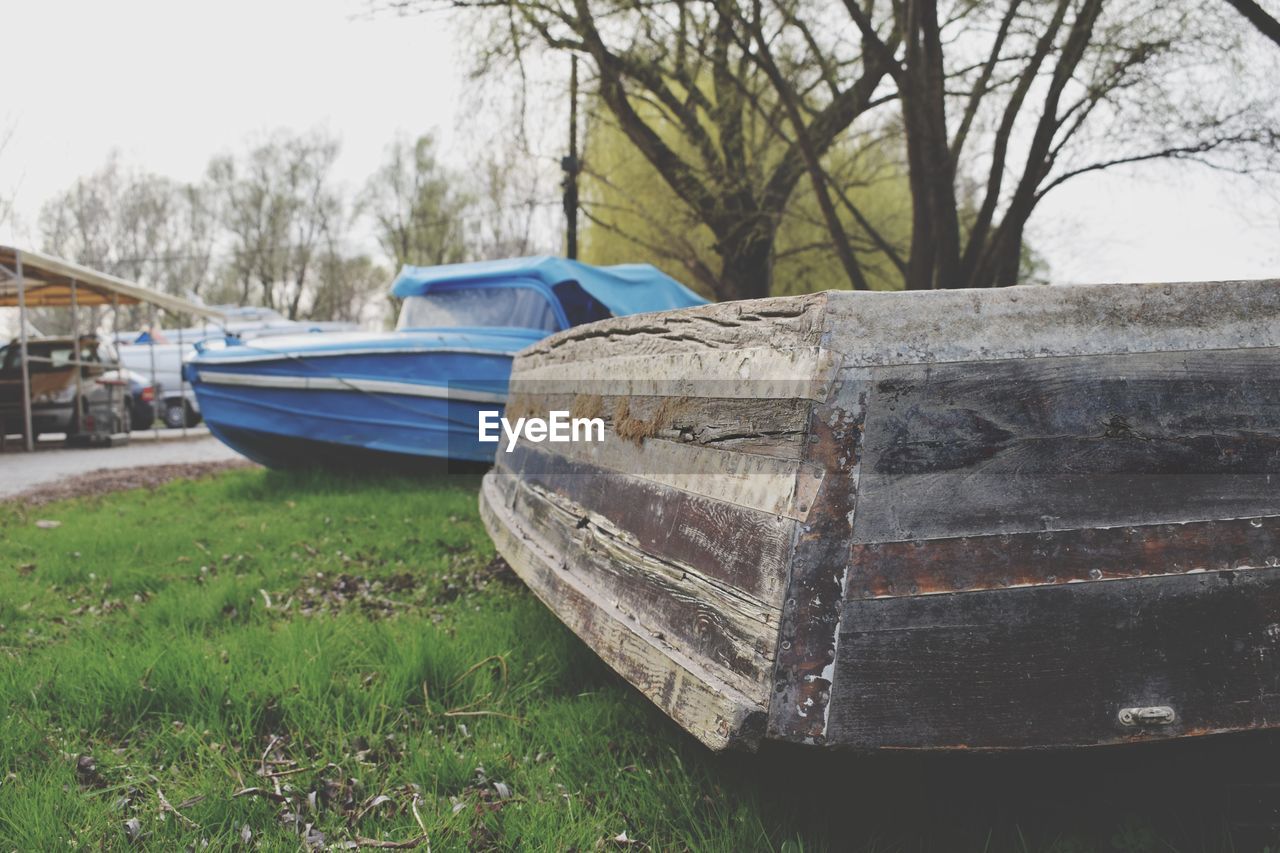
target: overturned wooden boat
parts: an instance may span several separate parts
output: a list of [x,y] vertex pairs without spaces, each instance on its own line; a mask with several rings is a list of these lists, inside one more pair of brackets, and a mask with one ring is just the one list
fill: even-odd
[[613,667],[693,735],[712,748],[753,747],[764,739],[857,749],[1012,749],[1089,746],[1267,728],[1280,724],[1280,281],[1042,287],[911,293],[831,293],[724,304],[610,320],[560,332],[526,349],[515,362],[507,417],[561,411],[605,421],[604,441],[517,443],[484,479],[481,512],[501,554],[542,600]]

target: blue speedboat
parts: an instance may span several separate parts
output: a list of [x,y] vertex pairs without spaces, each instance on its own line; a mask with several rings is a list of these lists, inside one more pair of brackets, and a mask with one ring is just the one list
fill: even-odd
[[706,301],[650,265],[628,265],[600,268],[549,256],[431,267],[404,267],[391,289],[403,302],[395,333],[317,333],[243,341],[233,337],[201,343],[185,369],[210,430],[222,441],[249,458],[274,468],[323,464],[364,464],[370,461],[486,464],[492,461],[495,445],[477,441],[479,411],[503,409],[513,354],[556,331],[604,318],[697,305]]

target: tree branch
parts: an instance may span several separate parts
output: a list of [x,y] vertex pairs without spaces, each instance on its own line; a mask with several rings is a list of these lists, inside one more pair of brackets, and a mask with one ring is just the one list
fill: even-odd
[[1259,32],[1280,46],[1280,21],[1270,15],[1253,0],[1224,0],[1249,21]]

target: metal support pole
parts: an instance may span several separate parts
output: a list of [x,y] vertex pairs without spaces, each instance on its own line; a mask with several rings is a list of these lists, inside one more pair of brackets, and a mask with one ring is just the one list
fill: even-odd
[[184,368],[185,350],[183,338],[183,329],[180,325],[178,332],[178,364],[179,376],[180,410],[182,414],[182,434],[184,438],[187,436],[188,426],[186,387],[185,372]]
[[31,385],[28,358],[27,314],[22,256],[21,251],[15,251],[16,272],[20,328],[20,351],[23,394],[24,436],[26,451],[34,452],[34,442],[32,416]]
[[578,62],[576,54],[571,57],[569,136],[569,155],[563,158],[561,163],[565,176],[563,180],[563,206],[566,217],[566,257],[574,261],[578,256],[578,209],[579,205],[578,178],[581,168],[578,152],[577,131]]
[[[72,329],[72,340],[73,366],[75,373],[75,399],[74,408],[75,416],[70,425],[84,432],[84,424],[80,417],[87,411],[84,401],[82,380],[83,376],[83,369],[81,357],[81,347],[79,327],[77,287],[76,279],[72,278],[70,282]],[[72,439],[72,435],[68,434],[67,438]]]
[[115,359],[115,368],[123,381],[122,390],[126,397],[129,386],[129,379],[119,351],[118,328],[118,317],[119,299],[117,293],[112,292],[111,299],[112,322],[111,327],[111,352]]
[[[148,303],[148,340],[150,363],[150,380],[153,391],[153,395],[157,384],[155,349],[155,307],[153,303]],[[154,438],[159,440],[159,430],[153,420],[152,429]]]

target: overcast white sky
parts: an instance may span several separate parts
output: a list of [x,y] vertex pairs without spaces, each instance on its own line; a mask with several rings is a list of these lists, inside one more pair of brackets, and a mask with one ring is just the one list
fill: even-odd
[[[19,232],[0,231],[0,239],[34,244],[34,222],[41,203],[80,176],[93,171],[117,148],[127,162],[182,180],[199,179],[212,153],[241,149],[256,135],[278,128],[328,127],[343,139],[340,179],[357,186],[378,165],[385,144],[398,132],[438,131],[447,151],[485,143],[458,134],[466,58],[457,54],[440,19],[429,17],[369,16],[363,0],[226,0],[198,3],[175,0],[0,0],[4,34],[0,127],[14,126],[14,137],[0,157],[0,190],[17,189]],[[1280,276],[1280,204],[1260,190],[1210,171],[1158,169],[1093,176],[1055,190],[1033,220],[1031,237],[1050,262],[1058,281],[1176,280]]]
[[464,80],[447,33],[437,17],[370,16],[362,0],[220,0],[214,3],[179,0],[0,0],[5,84],[0,89],[0,128],[15,126],[14,137],[0,157],[0,189],[17,188],[18,211],[31,233],[41,203],[80,177],[101,167],[112,149],[120,150],[123,161],[182,180],[200,179],[212,154],[241,150],[254,138],[278,128],[328,128],[342,138],[339,178],[357,186],[378,166],[386,144],[399,130],[413,135],[435,129],[449,146]]

